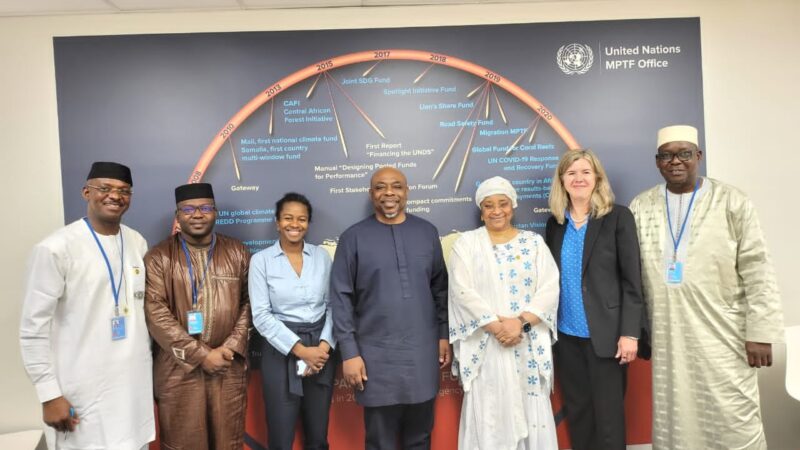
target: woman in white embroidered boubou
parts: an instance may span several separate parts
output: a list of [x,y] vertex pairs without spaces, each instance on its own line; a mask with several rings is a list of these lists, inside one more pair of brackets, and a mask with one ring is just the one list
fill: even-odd
[[463,233],[453,247],[449,262],[449,332],[455,358],[453,369],[460,377],[464,392],[459,431],[459,449],[484,450],[557,449],[557,440],[550,398],[553,370],[551,347],[556,338],[556,322],[559,293],[558,269],[542,236],[530,231],[516,229],[512,224],[514,210],[517,206],[517,195],[509,181],[499,177],[492,177],[479,186],[475,197],[485,226]]

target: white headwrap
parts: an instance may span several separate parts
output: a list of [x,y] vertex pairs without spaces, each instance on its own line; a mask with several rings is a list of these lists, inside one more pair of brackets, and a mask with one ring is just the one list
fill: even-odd
[[658,131],[657,140],[657,148],[661,147],[662,145],[670,142],[683,141],[692,143],[696,146],[699,146],[698,141],[698,130],[694,127],[686,125],[675,125],[662,128]]
[[513,208],[517,208],[517,194],[510,182],[506,179],[499,176],[496,176],[485,180],[478,186],[475,196],[475,201],[479,208],[481,203],[486,197],[497,194],[502,194],[507,196],[511,200]]

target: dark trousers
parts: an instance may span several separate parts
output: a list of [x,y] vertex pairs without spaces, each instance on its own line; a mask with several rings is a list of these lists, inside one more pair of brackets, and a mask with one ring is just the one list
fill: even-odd
[[619,360],[612,358],[601,358],[596,355],[590,340],[559,333],[559,339],[555,348],[556,364],[556,373],[561,385],[570,438],[573,450],[622,450],[626,449],[625,436],[624,397],[626,386],[627,365],[619,366]]
[[364,417],[366,432],[366,450],[396,450],[399,438],[403,450],[429,450],[431,446],[431,433],[434,421],[434,398],[426,402],[416,404],[383,406],[379,407],[364,407]]
[[[330,382],[328,386],[317,383],[316,376],[304,377],[303,382],[303,397],[289,393],[287,366],[287,357],[278,351],[263,339],[261,362],[262,387],[267,423],[269,450],[291,450],[295,435],[295,428],[299,415],[302,419],[304,434],[304,446],[306,450],[328,449],[327,437],[330,407],[332,398],[334,369],[326,371]],[[326,364],[336,365],[335,354],[331,356]]]

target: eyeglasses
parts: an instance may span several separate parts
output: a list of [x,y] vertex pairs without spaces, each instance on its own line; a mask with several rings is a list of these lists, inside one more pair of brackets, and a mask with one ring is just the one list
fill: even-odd
[[193,215],[198,210],[203,214],[210,214],[216,210],[215,205],[209,204],[204,204],[197,206],[189,205],[183,206],[177,209],[183,214],[189,216]]
[[97,186],[86,184],[86,187],[93,189],[103,195],[108,195],[112,193],[115,193],[121,196],[126,197],[130,197],[133,193],[133,189],[129,188],[113,188],[106,186]]
[[675,153],[665,152],[658,152],[655,156],[656,160],[661,163],[665,163],[670,162],[677,156],[680,161],[685,162],[689,161],[694,156],[694,150],[683,150]]

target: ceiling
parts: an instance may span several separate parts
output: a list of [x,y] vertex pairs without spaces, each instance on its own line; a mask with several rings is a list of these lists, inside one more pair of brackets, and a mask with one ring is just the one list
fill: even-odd
[[0,0],[0,17],[40,15],[133,13],[150,12],[232,10],[250,10],[282,8],[347,7],[360,7],[406,5],[478,4],[503,3],[536,3],[548,1],[571,1],[569,0]]

